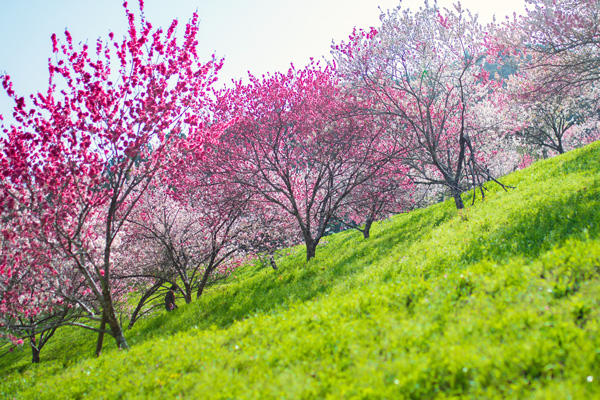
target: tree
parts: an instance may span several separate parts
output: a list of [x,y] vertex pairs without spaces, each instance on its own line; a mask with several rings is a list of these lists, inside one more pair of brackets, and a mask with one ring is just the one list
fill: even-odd
[[479,150],[489,137],[498,133],[503,121],[497,118],[501,113],[493,114],[485,111],[501,105],[493,96],[500,83],[492,79],[484,67],[487,50],[484,44],[485,35],[476,18],[457,5],[453,11],[426,4],[417,11],[403,10],[399,7],[380,16],[382,23],[378,29],[355,30],[348,41],[333,46],[332,53],[342,76],[361,96],[371,98],[372,114],[387,116],[392,122],[388,129],[404,147],[403,163],[408,166],[414,182],[427,185],[442,185],[448,189],[458,209],[464,208],[461,192],[493,179],[485,163],[485,156]]
[[84,308],[95,307],[82,281],[66,266],[67,260],[61,259],[59,254],[54,254],[35,238],[35,233],[29,230],[37,228],[37,224],[17,209],[11,209],[5,206],[0,212],[0,336],[8,337],[14,344],[21,344],[25,338],[32,351],[32,362],[36,363],[40,362],[40,351],[60,326],[73,325],[82,316]]
[[370,238],[370,230],[374,221],[388,217],[394,214],[408,211],[413,205],[412,197],[414,185],[408,177],[408,172],[406,167],[396,160],[392,160],[373,177],[356,188],[347,198],[336,219],[340,221],[344,226],[359,230],[365,239]]
[[584,86],[600,80],[600,37],[597,33],[600,29],[600,3],[595,0],[526,0],[526,14],[506,24],[498,31],[494,46],[496,51],[504,53],[516,52],[530,59],[530,68],[539,69],[536,90],[539,96],[544,93]]
[[9,75],[2,78],[4,90],[15,100],[14,117],[16,123],[4,128],[0,197],[0,206],[14,201],[22,208],[33,210],[40,225],[37,239],[67,260],[72,268],[78,272],[100,307],[101,315],[95,315],[90,311],[90,318],[106,323],[119,348],[128,348],[114,307],[113,250],[120,238],[123,225],[164,163],[174,142],[181,135],[195,134],[199,144],[209,131],[204,129],[202,121],[208,91],[222,63],[213,59],[202,63],[196,51],[199,18],[195,13],[185,28],[183,41],[180,45],[174,33],[177,25],[176,19],[166,32],[153,28],[143,15],[136,17],[124,2],[124,6],[129,25],[127,36],[119,41],[110,33],[107,40],[98,39],[93,50],[87,44],[75,45],[69,32],[65,30],[65,42],[61,43],[52,35],[54,60],[49,60],[49,85],[47,91],[31,97],[32,108],[26,108],[25,98],[15,95]]
[[521,138],[526,144],[542,150],[545,155],[548,150],[561,154],[565,152],[567,145],[574,148],[578,143],[585,142],[584,131],[577,128],[595,117],[597,93],[592,85],[575,89],[552,92],[540,97],[535,95],[537,86],[549,72],[543,68],[529,69],[525,68],[521,74],[512,76],[506,83],[506,89],[511,97],[511,107],[515,108],[512,114],[517,124],[516,135]]
[[247,206],[247,196],[231,186],[210,184],[206,180],[201,187],[196,180],[196,184],[174,184],[172,189],[177,191],[170,194],[160,187],[152,187],[145,194],[136,211],[130,214],[126,226],[123,240],[124,250],[118,257],[118,262],[122,265],[120,278],[134,281],[142,295],[130,319],[130,327],[142,315],[152,310],[154,306],[144,309],[160,292],[164,285],[176,285],[178,291],[187,303],[191,303],[194,292],[199,298],[205,287],[229,275],[237,265],[241,254],[238,238],[246,228],[241,221]]
[[268,261],[269,265],[275,270],[279,269],[275,260],[275,255],[276,251],[297,244],[302,241],[302,237],[294,232],[297,232],[294,218],[289,214],[279,212],[278,207],[263,201],[250,201],[248,205],[248,211],[243,218],[243,223],[245,227],[239,238],[238,238],[241,251],[249,258],[257,258],[264,267]]
[[388,155],[379,153],[375,144],[383,133],[370,116],[352,116],[358,100],[346,94],[338,84],[332,67],[321,68],[318,64],[311,64],[299,70],[293,66],[285,73],[278,73],[257,78],[251,75],[249,84],[237,82],[234,87],[218,93],[216,114],[221,120],[233,122],[224,131],[218,143],[211,148],[219,161],[215,171],[222,179],[242,186],[256,201],[268,203],[294,219],[305,243],[307,261],[314,257],[317,245],[325,233],[327,226],[350,192],[374,175],[387,161]]

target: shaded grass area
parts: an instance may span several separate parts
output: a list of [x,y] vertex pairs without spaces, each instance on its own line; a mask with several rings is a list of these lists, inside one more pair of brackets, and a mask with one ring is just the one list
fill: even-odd
[[0,395],[10,398],[175,398],[179,397],[236,398],[588,398],[600,397],[600,174],[600,144],[594,144],[509,175],[502,181],[517,188],[506,192],[492,185],[486,199],[458,214],[450,201],[377,223],[368,241],[358,232],[348,231],[328,237],[318,249],[316,258],[306,265],[303,247],[293,248],[279,260],[279,271],[253,264],[240,269],[231,280],[211,288],[200,300],[140,322],[125,334],[133,349],[119,352],[111,342],[101,358],[92,358],[95,336],[79,330],[65,330],[42,351],[42,364],[31,367],[27,350],[0,359]]

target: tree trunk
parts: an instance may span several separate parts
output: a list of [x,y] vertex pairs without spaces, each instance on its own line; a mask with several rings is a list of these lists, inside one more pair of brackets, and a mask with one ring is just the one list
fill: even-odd
[[184,299],[186,303],[186,304],[190,304],[192,300],[192,288],[190,284],[186,281],[184,281]]
[[101,283],[102,287],[102,297],[101,299],[103,320],[108,324],[112,335],[116,342],[118,349],[130,349],[123,334],[123,331],[120,323],[116,316],[109,283],[109,277],[108,273],[109,269],[109,252],[105,252],[104,269],[106,275],[102,277]]
[[363,231],[362,230],[364,239],[368,239],[370,236],[370,230],[373,222],[374,221],[370,218],[366,220],[365,227]]
[[40,347],[42,346],[37,346],[36,341],[35,334],[34,334],[30,336],[30,345],[32,352],[32,363],[39,363],[40,361]]
[[[106,325],[106,321],[104,317],[103,316],[100,326],[100,330],[101,330],[98,334],[97,344],[96,349],[96,357],[99,357],[101,353],[103,346],[104,332]],[[132,322],[131,321],[130,324],[130,328],[132,324]]]
[[306,242],[306,258],[307,262],[314,257],[315,257],[316,253],[316,246],[313,240]]
[[111,334],[115,340],[118,348],[121,349],[129,349],[127,342],[123,334],[122,328],[117,318],[116,317],[112,303],[108,303],[110,304],[105,308],[104,312],[106,323],[110,326]]
[[213,268],[207,268],[207,269],[204,274],[201,282],[198,288],[197,295],[197,299],[200,298],[206,285],[208,281],[208,279],[211,273]]
[[32,363],[39,363],[40,361],[40,349],[33,345],[31,346],[32,352]]
[[454,197],[455,204],[457,209],[460,210],[464,208],[464,204],[461,197],[460,191],[456,189],[453,189],[451,190],[452,194],[453,199]]

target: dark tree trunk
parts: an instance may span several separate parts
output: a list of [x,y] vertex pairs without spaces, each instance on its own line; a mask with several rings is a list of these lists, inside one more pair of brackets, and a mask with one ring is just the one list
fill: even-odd
[[32,352],[32,363],[39,363],[40,361],[40,352],[41,346],[37,346],[35,334],[31,334],[33,335],[30,335],[30,345]]
[[106,322],[109,326],[112,335],[116,342],[118,349],[129,349],[127,342],[123,334],[122,328],[117,318],[113,307],[111,302],[105,310],[105,318]]
[[306,242],[306,258],[307,262],[314,257],[315,257],[316,253],[316,244],[312,240]]
[[[103,316],[100,326],[100,331],[98,334],[98,336],[96,350],[95,355],[96,353],[96,357],[99,357],[101,353],[103,346],[104,332],[106,325],[106,321]],[[132,322],[130,322],[130,327],[132,326]]]
[[32,363],[39,363],[40,361],[40,349],[33,345],[31,346],[32,352]]
[[373,221],[370,217],[367,221],[366,221],[364,230],[363,231],[362,230],[364,239],[366,239],[370,238],[370,231]]
[[119,349],[130,349],[123,334],[121,325],[116,316],[110,288],[110,281],[111,247],[112,239],[111,235],[113,231],[113,224],[118,206],[118,200],[119,192],[114,190],[111,200],[106,221],[104,260],[103,267],[104,273],[101,278],[102,298],[101,297],[103,320],[107,323]]
[[190,304],[192,300],[192,288],[186,280],[184,283],[184,299],[186,303],[186,304]]
[[460,210],[464,208],[464,204],[462,200],[460,191],[456,189],[452,189],[451,192],[454,199],[455,203],[457,209]]
[[[112,335],[116,342],[118,349],[130,349],[123,334],[123,331],[121,325],[116,315],[113,302],[109,284],[109,277],[108,272],[105,273],[108,275],[104,276],[101,282],[102,288],[102,311],[103,319],[109,327]],[[104,270],[109,271],[109,253],[105,251],[105,257]]]
[[39,340],[36,341],[36,337],[34,332],[30,332],[30,343],[32,351],[32,363],[40,363],[40,354],[43,347],[54,334],[60,325],[57,325],[53,327],[39,333]]
[[212,268],[207,268],[207,270],[205,272],[198,288],[197,295],[197,299],[200,298],[207,283],[209,277],[212,272],[213,268],[211,267]]

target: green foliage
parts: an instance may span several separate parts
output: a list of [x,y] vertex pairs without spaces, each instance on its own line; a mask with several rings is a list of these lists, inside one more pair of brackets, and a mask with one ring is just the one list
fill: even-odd
[[126,335],[132,349],[119,352],[111,342],[100,359],[92,358],[95,335],[75,329],[64,329],[43,349],[41,365],[30,365],[27,348],[0,359],[1,376],[0,395],[9,398],[256,398],[556,398],[600,398],[600,208],[600,143],[539,163],[502,180],[517,188],[506,192],[491,186],[484,202],[478,201],[460,217],[450,201],[374,224],[370,240],[351,230],[326,237],[315,258],[306,265],[303,248],[293,248],[278,260],[278,271],[256,264],[243,267],[228,280],[213,287],[199,301],[139,322]]

